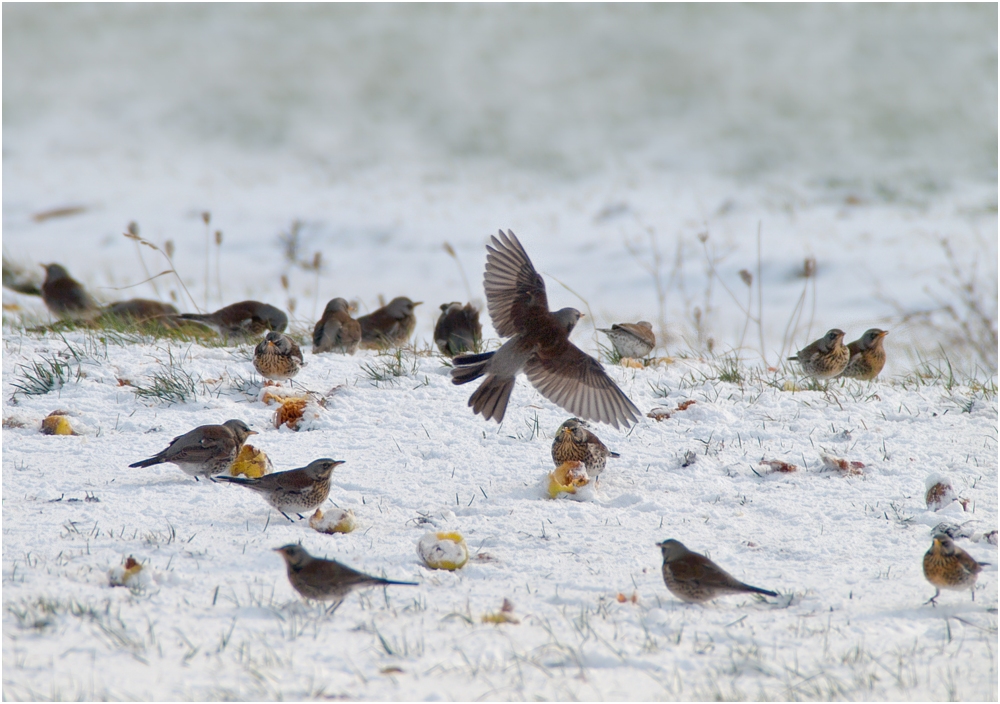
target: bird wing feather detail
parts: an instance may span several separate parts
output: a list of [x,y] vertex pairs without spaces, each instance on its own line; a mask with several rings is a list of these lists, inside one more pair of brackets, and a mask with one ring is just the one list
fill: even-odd
[[484,283],[489,312],[496,331],[501,337],[510,337],[522,331],[526,320],[532,315],[549,313],[544,282],[533,266],[522,246],[511,231],[506,236],[501,230],[498,237],[492,236],[492,246],[487,247],[488,252]]
[[640,411],[618,387],[597,361],[570,343],[561,354],[553,358],[543,359],[536,355],[529,360],[524,370],[530,382],[546,398],[578,417],[610,424],[616,428],[621,425],[628,426],[638,421]]

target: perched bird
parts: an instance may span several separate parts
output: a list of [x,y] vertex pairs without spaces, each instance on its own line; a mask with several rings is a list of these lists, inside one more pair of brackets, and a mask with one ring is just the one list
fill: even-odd
[[249,300],[232,304],[209,314],[184,314],[180,316],[182,319],[194,321],[208,326],[224,337],[256,337],[266,331],[284,332],[288,323],[287,315],[276,307],[256,301]]
[[817,379],[829,379],[837,376],[845,369],[850,358],[850,351],[841,343],[845,333],[838,329],[831,329],[824,336],[805,347],[788,360],[799,362],[804,373]]
[[345,462],[322,457],[304,467],[265,475],[257,478],[218,476],[214,480],[236,484],[246,487],[260,494],[272,506],[290,520],[288,513],[294,513],[300,516],[317,508],[325,502],[330,492],[330,480],[333,469]]
[[358,348],[362,335],[361,324],[350,316],[350,304],[344,299],[339,297],[331,300],[327,303],[321,318],[315,325],[313,333],[313,354],[324,352],[334,352],[350,354],[354,354]]
[[282,381],[290,379],[296,375],[303,365],[303,355],[298,345],[290,336],[277,332],[268,332],[265,337],[255,348],[253,362],[255,368],[262,376],[275,381]]
[[677,540],[670,539],[657,544],[661,549],[663,557],[662,569],[664,581],[669,591],[684,602],[693,603],[701,603],[724,595],[738,593],[756,593],[777,598],[777,593],[745,584],[730,575],[711,560],[702,555],[689,550]]
[[858,340],[848,343],[849,360],[841,376],[863,380],[871,380],[877,377],[885,365],[886,355],[883,345],[883,339],[889,332],[877,329],[869,329]]
[[173,463],[186,473],[198,479],[199,476],[209,477],[226,472],[235,460],[243,444],[249,436],[258,434],[253,431],[241,420],[231,419],[220,425],[203,425],[173,439],[166,449],[148,459],[133,463],[129,467],[147,467],[163,463]]
[[608,457],[619,457],[618,453],[609,451],[599,438],[585,427],[583,421],[577,418],[570,418],[563,423],[557,431],[551,450],[552,458],[557,467],[566,462],[575,461],[582,462],[590,478],[596,481],[604,469]]
[[630,358],[645,358],[656,345],[656,340],[651,323],[643,320],[636,323],[613,324],[610,329],[598,329],[608,336],[619,355]]
[[160,325],[167,328],[176,328],[178,324],[178,311],[173,305],[153,300],[143,299],[131,299],[113,303],[103,308],[101,314],[105,322],[110,322],[110,318],[141,326],[147,324],[154,325]]
[[452,372],[453,384],[464,384],[485,375],[486,379],[471,397],[468,404],[476,413],[499,422],[503,419],[517,374],[524,371],[528,379],[543,396],[578,417],[610,424],[617,427],[639,421],[639,411],[606,373],[599,362],[583,352],[569,341],[569,335],[581,315],[576,309],[564,308],[553,313],[549,311],[544,282],[535,269],[514,233],[509,231],[492,237],[492,246],[488,246],[484,285],[490,316],[498,335],[511,338],[496,352],[455,357]]
[[307,599],[341,601],[354,589],[368,586],[389,585],[418,586],[413,582],[393,581],[364,574],[333,560],[328,560],[311,556],[301,545],[289,544],[274,550],[281,554],[286,564],[289,581],[294,589]]
[[951,537],[943,533],[938,533],[934,536],[931,548],[925,554],[923,560],[923,571],[928,581],[937,588],[935,594],[927,603],[935,604],[942,588],[953,590],[970,589],[974,601],[974,586],[983,563],[979,563],[965,551],[955,545]]
[[479,318],[479,310],[468,303],[463,306],[458,302],[453,302],[440,305],[442,312],[436,323],[434,333],[434,340],[441,352],[450,358],[465,352],[475,352],[479,347],[482,337],[482,328]]
[[24,294],[41,296],[41,289],[42,281],[40,276],[30,271],[16,261],[10,260],[4,255],[2,259],[2,287]]
[[413,302],[407,297],[396,297],[389,304],[357,319],[361,326],[362,335],[361,346],[365,349],[379,349],[394,346],[400,346],[405,344],[414,330],[416,322],[414,308],[423,302]]
[[46,276],[41,288],[42,297],[45,304],[50,311],[61,319],[78,319],[85,320],[95,317],[99,312],[99,307],[81,284],[70,276],[64,267],[55,263],[43,265],[46,270]]

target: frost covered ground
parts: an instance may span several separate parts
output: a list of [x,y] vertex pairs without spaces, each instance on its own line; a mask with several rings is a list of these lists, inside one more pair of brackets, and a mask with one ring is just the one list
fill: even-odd
[[[363,365],[379,368],[392,357],[313,355],[295,382],[328,398],[311,430],[298,433],[272,426],[273,409],[255,400],[252,367],[239,350],[173,342],[101,343],[97,334],[76,332],[58,336],[4,335],[4,690],[6,698],[240,698],[591,699],[708,698],[991,699],[996,697],[997,567],[984,568],[973,603],[968,593],[945,592],[937,608],[923,604],[933,593],[920,568],[935,525],[960,526],[961,544],[977,559],[997,564],[997,548],[982,537],[997,528],[996,394],[938,380],[830,384],[828,391],[783,391],[784,373],[721,382],[721,365],[689,358],[641,370],[614,368],[612,374],[644,412],[696,402],[659,422],[646,417],[631,433],[595,429],[622,458],[611,462],[597,491],[586,501],[544,498],[551,434],[566,416],[521,382],[502,426],[485,423],[465,407],[470,388],[454,387],[438,356],[407,357],[400,377],[376,384]],[[193,426],[241,417],[261,433],[250,440],[284,470],[326,455],[347,461],[335,474],[331,503],[356,511],[360,526],[353,534],[329,536],[286,521],[257,497],[234,486],[194,481],[171,466],[127,469]],[[272,548],[298,540],[311,551],[377,574],[421,584],[353,594],[332,616],[299,600]],[[657,542],[671,536],[705,553],[743,580],[780,592],[776,600],[729,596],[702,607],[681,604],[663,586]],[[474,556],[457,574],[427,570],[416,555],[416,541],[431,528],[459,530]],[[119,378],[140,386],[172,365],[195,378],[196,397],[173,405],[140,400]],[[73,373],[59,391],[9,400],[31,361],[61,358]],[[924,504],[925,478],[944,473],[967,503],[930,512]],[[136,592],[108,586],[108,571],[132,555],[152,577]],[[55,408],[67,410],[82,436],[43,436],[36,427]],[[847,477],[821,466],[821,451],[865,464],[861,475]],[[480,621],[510,599],[519,624],[491,625]],[[769,473],[759,460],[781,459],[799,466],[792,474]]]
[[[644,413],[665,407],[670,419],[644,418],[631,432],[593,428],[615,452],[598,490],[582,500],[544,498],[551,435],[567,416],[520,381],[503,426],[484,422],[465,407],[473,387],[453,387],[440,357],[406,355],[386,379],[392,357],[311,355],[295,383],[326,400],[309,431],[275,430],[245,349],[86,331],[42,334],[25,329],[51,322],[39,298],[3,291],[3,692],[5,699],[997,699],[997,547],[985,537],[997,528],[997,152],[996,5],[647,6],[7,5],[3,7],[3,259],[40,274],[37,263],[58,261],[103,301],[157,297],[193,313],[252,297],[288,309],[296,335],[310,330],[328,298],[344,296],[366,313],[399,294],[422,300],[414,340],[426,352],[440,303],[482,299],[485,245],[499,227],[514,229],[545,279],[552,308],[574,306],[586,312],[572,340],[597,356],[600,326],[651,320],[670,364],[610,371]],[[241,488],[191,480],[173,466],[128,470],[183,431],[235,417],[246,420],[279,471],[325,456],[347,461],[335,473],[330,503],[356,511],[360,526],[353,534],[328,536],[288,522]],[[856,340],[869,326],[889,329],[887,369],[872,385],[835,381],[826,391],[808,388],[781,360],[834,326]],[[273,548],[299,539],[313,553],[420,586],[355,593],[332,616],[298,599]],[[658,540],[677,538],[751,584],[781,592],[776,600],[729,596],[704,607],[682,605],[662,585]],[[920,561],[940,523],[985,567],[975,594],[946,592],[934,609]],[[416,542],[433,528],[461,531],[474,558],[454,575],[421,567]],[[967,504],[927,510],[925,480],[944,474]],[[109,587],[108,574],[131,555],[145,566],[140,590]],[[38,424],[53,410],[65,410],[80,436],[42,436]],[[188,389],[178,403],[136,394],[160,376]],[[66,382],[46,394],[27,395],[16,388],[58,367]],[[865,464],[861,474],[846,476],[822,466],[821,453]],[[520,623],[484,624],[508,599]],[[130,222],[174,264],[160,254],[121,236]],[[769,473],[761,459],[795,463],[794,474]]]

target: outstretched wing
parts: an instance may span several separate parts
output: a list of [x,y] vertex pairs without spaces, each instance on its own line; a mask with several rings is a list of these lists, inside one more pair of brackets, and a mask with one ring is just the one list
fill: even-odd
[[536,355],[531,357],[524,370],[530,382],[545,397],[577,417],[609,424],[617,428],[621,425],[627,427],[638,421],[641,412],[624,394],[597,361],[570,343],[560,355],[545,360]]
[[543,280],[534,268],[528,256],[512,231],[508,230],[506,236],[501,229],[498,236],[491,237],[492,246],[487,246],[487,260],[484,278],[484,286],[489,312],[495,329],[500,336],[509,337],[523,331],[527,322],[532,316],[549,314],[548,304]]

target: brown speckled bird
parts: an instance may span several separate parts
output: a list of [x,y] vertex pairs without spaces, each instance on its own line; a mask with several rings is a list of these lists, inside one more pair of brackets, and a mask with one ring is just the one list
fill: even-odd
[[468,352],[475,352],[479,347],[482,337],[482,328],[479,318],[479,310],[468,303],[463,306],[459,301],[440,305],[442,312],[435,325],[434,336],[435,343],[443,354],[449,357]]
[[305,598],[310,599],[341,602],[353,589],[371,586],[383,586],[394,585],[417,586],[417,583],[389,580],[364,574],[333,560],[318,558],[311,555],[301,545],[289,544],[274,550],[281,554],[286,563],[288,578],[293,588]]
[[656,345],[656,340],[651,323],[644,321],[639,321],[635,323],[627,323],[615,324],[609,329],[598,329],[608,336],[620,356],[630,358],[645,358]]
[[180,325],[180,321],[177,309],[170,304],[146,299],[131,299],[112,303],[102,309],[98,325],[105,326],[112,326],[124,324],[156,332],[157,328],[177,329]]
[[41,292],[44,303],[52,313],[62,319],[87,320],[92,318],[99,314],[100,310],[96,303],[81,284],[70,276],[64,266],[54,263],[42,265],[46,270],[46,276],[41,288]]
[[103,309],[103,314],[123,318],[128,318],[139,322],[143,322],[154,319],[165,318],[178,315],[177,309],[170,304],[148,299],[129,299],[110,304]]
[[258,493],[273,507],[290,520],[288,513],[296,513],[301,518],[304,513],[314,510],[323,504],[329,496],[331,476],[334,468],[345,462],[326,458],[313,461],[305,467],[266,475],[256,478],[220,476],[215,480],[236,484],[248,488]]
[[982,569],[981,565],[965,551],[955,545],[951,537],[943,533],[939,533],[934,536],[931,548],[925,554],[923,560],[923,571],[928,581],[936,587],[935,595],[927,602],[935,605],[942,588],[952,590],[970,590],[974,601],[974,586],[979,573]]
[[838,329],[831,329],[821,338],[808,345],[797,353],[795,357],[790,357],[788,361],[798,361],[806,375],[822,380],[833,378],[840,374],[846,367],[850,358],[850,351],[842,342],[845,333]]
[[552,458],[556,466],[572,461],[582,462],[590,478],[596,481],[605,467],[608,457],[620,457],[617,453],[610,451],[597,436],[584,426],[584,422],[577,418],[571,418],[562,423],[556,433],[551,450]]
[[720,596],[737,593],[756,593],[777,598],[777,593],[745,584],[733,577],[707,557],[691,551],[677,540],[670,539],[657,544],[661,549],[663,557],[662,569],[664,581],[669,591],[684,602],[693,603],[702,603]]
[[366,349],[383,349],[389,347],[405,345],[413,331],[416,323],[414,308],[423,302],[414,302],[405,297],[396,297],[385,306],[357,319],[361,325],[362,333],[361,348]]
[[269,332],[261,342],[255,347],[253,362],[255,369],[263,376],[274,381],[282,381],[290,379],[296,375],[303,365],[303,355],[298,345],[290,336],[276,332]]
[[210,314],[184,314],[179,317],[206,325],[224,337],[256,337],[266,331],[282,332],[286,329],[288,321],[286,314],[274,306],[257,301],[247,300],[226,306]]
[[544,282],[533,266],[524,249],[513,233],[500,231],[488,247],[484,284],[490,316],[498,335],[511,338],[496,352],[455,357],[452,372],[453,384],[464,384],[485,375],[486,379],[471,397],[468,405],[485,418],[502,421],[518,374],[523,371],[536,389],[549,400],[578,417],[610,424],[617,427],[639,421],[639,411],[607,374],[599,362],[583,352],[569,341],[569,335],[581,315],[576,309],[565,308],[553,313],[549,311]]
[[235,460],[248,436],[258,434],[253,431],[241,420],[231,419],[220,425],[210,425],[200,426],[180,436],[174,438],[164,450],[150,458],[128,465],[133,468],[147,467],[163,463],[173,463],[187,474],[197,478],[201,476],[210,477],[227,471]]
[[350,304],[344,299],[339,297],[331,300],[327,303],[321,318],[315,325],[313,333],[313,354],[325,352],[334,352],[350,354],[354,354],[359,346],[362,335],[361,324],[350,316]]
[[886,361],[886,355],[883,345],[883,339],[889,332],[877,329],[869,329],[858,340],[848,343],[849,362],[840,376],[868,381],[876,378],[883,368]]

